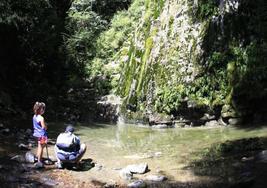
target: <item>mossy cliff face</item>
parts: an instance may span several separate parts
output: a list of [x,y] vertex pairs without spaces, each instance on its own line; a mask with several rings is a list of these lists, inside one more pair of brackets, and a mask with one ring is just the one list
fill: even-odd
[[[267,94],[263,92],[267,78],[263,72],[267,68],[265,56],[266,37],[264,33],[266,24],[263,18],[266,3],[262,0],[257,0],[257,2],[225,0],[218,1],[204,0],[180,0],[176,1],[168,0],[145,0],[142,16],[129,36],[129,40],[125,41],[114,59],[116,63],[120,65],[120,78],[118,82],[117,91],[124,99],[121,112],[136,111],[141,114],[164,113],[178,117],[190,108],[199,109],[213,113],[218,112],[217,116],[224,112],[230,112],[236,116],[246,116],[253,115],[257,111],[264,114],[265,110],[258,102],[267,100]],[[251,90],[247,91],[254,83],[258,94]],[[260,22],[263,26],[257,26]]]
[[[127,49],[127,61],[121,62],[122,68],[122,73],[120,81],[119,93],[125,97],[125,103],[130,104],[138,110],[145,111],[150,111],[159,110],[170,111],[172,107],[160,107],[155,104],[163,101],[156,101],[155,96],[160,97],[165,100],[161,94],[168,92],[164,90],[182,90],[186,83],[192,82],[198,73],[198,66],[196,62],[201,53],[201,49],[200,45],[202,40],[201,33],[205,31],[205,23],[193,23],[190,17],[190,9],[189,2],[185,1],[154,1],[147,0],[145,6],[145,10],[138,26],[133,34],[130,44]],[[172,96],[165,96],[171,100]],[[177,105],[178,100],[173,102],[177,102],[172,105]],[[179,95],[179,91],[175,93]]]

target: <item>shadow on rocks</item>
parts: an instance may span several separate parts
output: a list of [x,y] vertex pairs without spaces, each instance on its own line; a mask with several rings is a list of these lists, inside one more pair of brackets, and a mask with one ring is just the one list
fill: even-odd
[[36,179],[30,177],[31,171],[32,173],[32,168],[26,164],[24,163],[19,162],[15,160],[9,160],[11,159],[7,156],[3,156],[5,157],[0,157],[0,187],[27,187],[50,187],[49,185],[45,185],[43,182]]
[[95,163],[93,163],[93,160],[89,158],[87,159],[82,159],[78,165],[76,165],[72,163],[68,163],[64,164],[64,168],[69,169],[67,170],[80,171],[87,171],[89,170],[95,166]]

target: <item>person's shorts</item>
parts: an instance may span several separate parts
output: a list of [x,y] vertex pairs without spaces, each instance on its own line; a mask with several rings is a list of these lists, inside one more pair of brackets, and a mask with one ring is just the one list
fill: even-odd
[[57,155],[58,159],[63,162],[76,162],[76,161],[78,158],[80,154],[79,153],[79,152],[70,154],[57,153]]
[[80,156],[84,154],[86,148],[85,147],[81,147],[81,149],[79,151],[70,153],[69,154],[67,153],[62,153],[58,151],[57,152],[57,156],[60,161],[64,162],[68,162],[72,163],[73,162],[75,163]]
[[47,136],[40,136],[42,137],[37,137],[38,143],[43,144],[47,144],[47,138],[48,140]]

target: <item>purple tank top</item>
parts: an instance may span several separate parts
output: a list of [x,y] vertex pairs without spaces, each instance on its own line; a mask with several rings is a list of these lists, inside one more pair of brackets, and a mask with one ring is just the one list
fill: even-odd
[[34,137],[38,137],[47,136],[47,134],[46,130],[42,128],[40,120],[39,122],[37,118],[38,116],[39,115],[34,115],[33,118],[33,128],[34,130],[33,135]]

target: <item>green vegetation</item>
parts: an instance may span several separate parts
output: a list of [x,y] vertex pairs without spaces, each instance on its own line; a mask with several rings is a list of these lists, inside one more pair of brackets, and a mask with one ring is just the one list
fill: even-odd
[[[266,101],[265,85],[266,79],[264,71],[266,67],[265,61],[266,53],[264,46],[266,45],[266,35],[262,34],[267,30],[266,22],[261,15],[265,15],[266,2],[259,0],[252,4],[250,1],[245,1],[240,4],[237,10],[232,10],[233,8],[225,12],[209,14],[205,14],[206,18],[209,19],[209,24],[207,32],[204,38],[203,48],[205,52],[203,57],[204,61],[205,73],[210,74],[209,78],[212,80],[208,82],[210,83],[218,81],[220,99],[224,99],[223,103],[229,104],[240,114],[245,117],[250,117],[256,113],[260,114],[265,113],[263,105],[257,102],[259,98],[261,102]],[[199,4],[198,9],[203,10],[203,7],[207,7],[208,1]],[[201,17],[201,11],[197,11]],[[260,29],[257,25],[261,25]]]
[[61,33],[65,31],[64,22],[66,14],[64,14],[69,8],[70,2],[66,1],[59,3],[40,0],[34,1],[14,1],[9,0],[0,2],[0,53],[1,60],[0,77],[1,97],[0,102],[1,109],[0,111],[4,113],[3,118],[7,118],[11,114],[15,114],[25,117],[25,112],[28,112],[32,104],[36,100],[50,100],[52,96],[61,95],[64,91],[64,85],[66,84],[68,72],[73,71],[66,64],[64,60],[64,53],[61,46],[63,40]]
[[196,6],[198,6],[195,12],[196,12],[197,19],[199,19],[203,21],[208,18],[213,16],[217,16],[219,11],[219,1],[207,0],[198,0],[198,5]]
[[[0,101],[2,114],[13,114],[16,107],[20,111],[30,112],[29,104],[36,100],[42,100],[51,104],[50,109],[56,110],[58,106],[76,108],[78,103],[86,101],[84,105],[94,107],[96,99],[108,93],[115,93],[123,98],[122,112],[127,112],[145,115],[149,113],[160,113],[177,116],[188,107],[186,103],[194,103],[194,107],[208,110],[221,109],[226,105],[233,109],[238,116],[250,118],[257,114],[262,114],[261,120],[266,112],[264,107],[267,100],[266,83],[266,35],[267,31],[266,20],[266,2],[262,0],[254,2],[247,0],[243,1],[238,4],[231,4],[227,1],[216,1],[210,0],[167,2],[163,0],[80,0],[59,2],[39,0],[34,2],[30,1],[21,2],[8,0],[0,3],[0,29],[1,39],[0,47],[2,62],[0,72]],[[83,113],[83,104],[77,113]],[[26,96],[21,100],[21,95]]]
[[107,0],[99,1],[80,0],[74,1],[55,1],[51,0],[25,1],[24,2],[8,0],[0,3],[0,49],[1,53],[0,84],[1,89],[0,96],[0,116],[6,119],[10,115],[17,114],[19,118],[24,117],[31,113],[31,106],[37,100],[41,100],[47,103],[50,110],[46,113],[49,117],[56,118],[68,111],[75,114],[79,106],[79,113],[83,113],[88,105],[93,107],[92,103],[96,103],[94,96],[106,93],[109,88],[109,83],[97,74],[100,65],[93,64],[92,61],[96,56],[98,51],[97,46],[97,39],[101,32],[108,28],[110,20],[117,11],[127,9],[130,1]]
[[[162,17],[160,12],[167,7],[175,6],[175,3],[166,5],[162,2],[160,6],[154,1],[147,0],[145,3],[145,12],[141,22],[143,25],[143,29],[138,27],[128,43],[128,54],[126,54],[128,60],[122,62],[122,73],[119,86],[117,90],[119,94],[125,98],[124,105],[134,106],[133,110],[146,112],[152,105],[153,112],[158,112],[175,115],[180,111],[186,101],[192,101],[200,108],[210,109],[221,108],[225,105],[229,105],[240,115],[244,117],[250,117],[256,110],[260,113],[264,113],[264,105],[260,106],[256,99],[261,98],[261,101],[266,101],[265,86],[265,64],[260,62],[265,62],[265,36],[262,34],[265,29],[265,21],[261,15],[264,14],[264,1],[259,1],[252,5],[248,0],[236,6],[226,8],[227,1],[221,3],[214,1],[204,0],[198,1],[197,5],[193,5],[193,1],[187,2],[179,2],[179,5],[184,4],[188,7],[188,12],[180,13],[179,16],[188,15],[187,24],[193,28],[195,24],[201,23],[200,27],[196,29],[199,34],[197,39],[188,31],[187,41],[182,43],[183,36],[180,36],[175,33],[177,15],[172,14]],[[166,32],[168,37],[167,42],[162,38],[156,38],[158,34]],[[150,23],[157,23],[157,18],[166,20],[160,23],[161,28],[155,30],[157,24],[154,25]],[[196,50],[199,48],[197,40],[202,40],[201,47],[204,53],[200,53]],[[193,71],[182,71],[187,66],[192,66]],[[159,53],[155,58],[153,52],[159,49]],[[251,88],[253,84],[256,88],[257,94]],[[187,47],[191,47],[190,51],[184,51]],[[181,60],[188,65],[180,65]],[[254,17],[254,12],[261,12]],[[256,27],[261,22],[261,28]],[[185,81],[186,77],[192,81]],[[255,44],[261,47],[256,49]],[[168,44],[168,49],[164,46]]]

